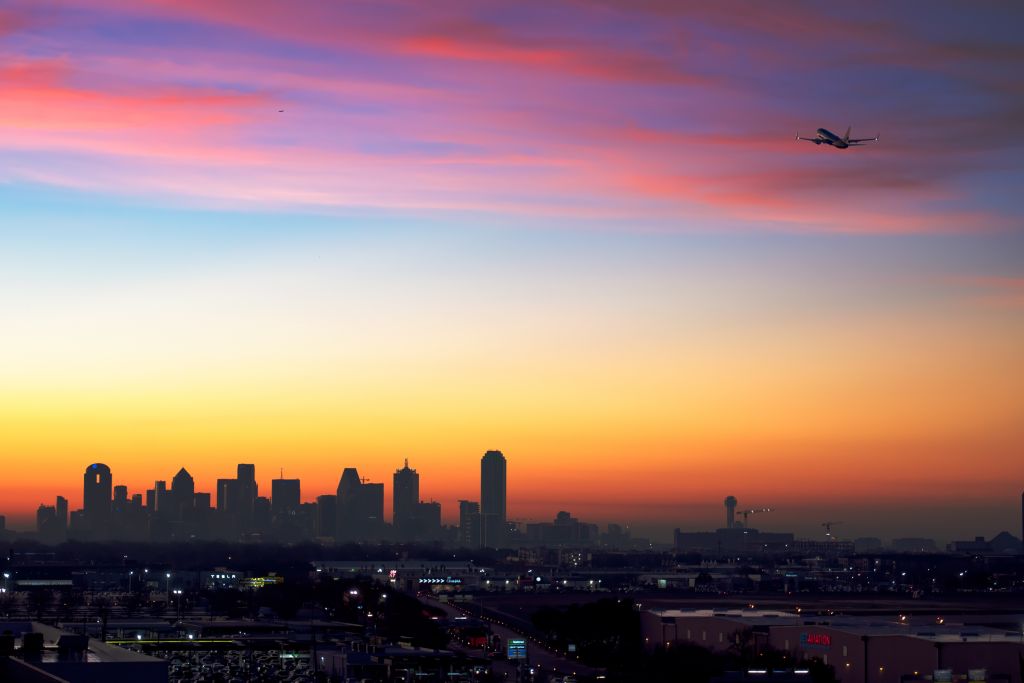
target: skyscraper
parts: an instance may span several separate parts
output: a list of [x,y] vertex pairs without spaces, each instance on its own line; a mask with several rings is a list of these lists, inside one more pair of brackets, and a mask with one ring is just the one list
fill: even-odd
[[95,535],[105,531],[109,523],[112,499],[112,477],[109,467],[101,463],[93,463],[84,472],[83,511],[84,520],[89,532]]
[[365,540],[379,540],[382,536],[384,520],[384,483],[363,483],[360,498],[360,515],[364,525],[361,538]]
[[271,507],[272,515],[275,519],[295,514],[299,508],[301,496],[300,491],[300,479],[272,479],[271,500]]
[[194,479],[183,466],[172,480],[170,495],[171,504],[170,517],[176,520],[183,519],[194,506],[195,492]]
[[485,453],[481,461],[481,497],[480,502],[482,545],[493,548],[500,547],[506,540],[507,533],[506,510],[506,460],[501,451],[491,450]]
[[407,459],[403,468],[395,472],[393,476],[393,523],[397,537],[402,540],[407,540],[415,537],[417,533],[417,518],[419,499],[419,474],[409,467]]
[[475,501],[459,500],[459,525],[458,542],[461,547],[468,548],[477,548],[481,546],[480,511],[480,504]]
[[383,529],[383,483],[364,483],[355,468],[345,468],[338,484],[336,502],[337,514],[336,537],[342,541],[369,540],[379,540]]
[[60,531],[62,537],[66,535],[68,524],[68,502],[66,498],[62,496],[57,496],[55,508],[57,526]]
[[441,506],[439,502],[431,501],[429,502],[420,502],[417,504],[416,527],[416,536],[417,540],[432,541],[440,540],[442,530],[441,515]]
[[168,517],[173,506],[171,504],[170,493],[167,487],[165,480],[157,480],[154,485],[155,491],[155,501],[156,505],[155,509],[156,513],[163,517]]
[[356,468],[345,468],[340,479],[336,492],[336,510],[337,514],[336,533],[338,540],[345,541],[355,540],[359,534],[358,507],[362,483]]
[[337,518],[336,495],[322,495],[317,497],[317,517],[315,535],[320,538],[328,538],[336,536]]
[[126,485],[113,486],[113,498],[111,507],[112,515],[119,520],[127,511],[129,502],[128,497],[128,490]]
[[237,464],[237,474],[239,502],[239,513],[244,526],[251,523],[254,508],[258,494],[258,486],[255,479],[255,464]]

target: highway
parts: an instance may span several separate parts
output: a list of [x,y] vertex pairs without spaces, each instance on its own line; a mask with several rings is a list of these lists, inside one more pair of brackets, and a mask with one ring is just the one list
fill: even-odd
[[[509,639],[525,639],[527,643],[527,665],[533,667],[552,672],[560,676],[570,675],[584,678],[593,679],[603,675],[603,671],[583,664],[571,656],[553,651],[537,639],[516,629],[512,624],[483,616],[462,603],[458,604],[438,601],[435,597],[419,596],[427,603],[444,611],[449,618],[468,616],[479,619],[488,623],[493,633],[499,636],[506,647]],[[504,664],[504,667],[495,666],[496,671],[514,672],[515,668],[512,663],[500,660],[494,664]]]

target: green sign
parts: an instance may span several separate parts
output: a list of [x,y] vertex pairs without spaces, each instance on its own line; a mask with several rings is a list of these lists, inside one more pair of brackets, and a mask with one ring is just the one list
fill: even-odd
[[518,659],[527,659],[526,639],[509,639],[507,642],[507,657],[509,660]]

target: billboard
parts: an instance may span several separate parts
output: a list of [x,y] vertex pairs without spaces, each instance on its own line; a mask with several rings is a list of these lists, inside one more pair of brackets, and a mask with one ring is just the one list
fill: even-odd
[[526,639],[509,639],[507,642],[507,657],[509,660],[520,659],[526,659],[527,655],[526,643]]

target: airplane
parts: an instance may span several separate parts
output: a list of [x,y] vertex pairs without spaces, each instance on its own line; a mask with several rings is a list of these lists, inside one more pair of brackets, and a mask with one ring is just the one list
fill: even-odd
[[812,138],[802,137],[797,134],[796,139],[812,142],[817,145],[825,144],[840,149],[844,149],[854,146],[860,146],[864,143],[879,140],[878,135],[873,138],[853,139],[850,138],[852,127],[849,127],[843,137],[839,137],[830,131],[824,128],[817,129],[816,136]]

